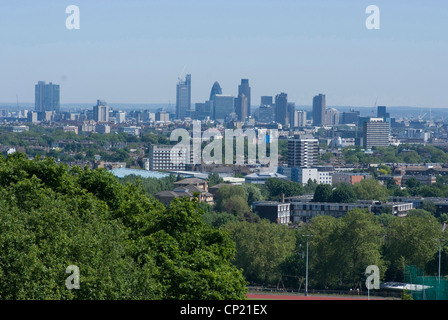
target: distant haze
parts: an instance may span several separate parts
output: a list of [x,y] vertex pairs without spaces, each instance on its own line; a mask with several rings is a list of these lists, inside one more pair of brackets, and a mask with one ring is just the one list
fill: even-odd
[[[315,94],[326,93],[327,106],[373,106],[377,99],[378,105],[395,106],[413,106],[432,109],[448,107],[445,97],[448,69],[448,18],[448,0],[377,0],[373,1],[333,0],[231,0],[221,1],[199,0],[134,0],[130,1],[114,0],[78,0],[72,3],[80,8],[80,30],[68,30],[65,24],[69,2],[46,0],[0,1],[0,102],[34,102],[34,86],[39,80],[61,85],[61,104],[78,103],[94,104],[98,98],[110,102],[138,104],[175,104],[177,79],[188,73],[192,75],[192,102],[202,102],[208,99],[213,82],[218,81],[224,94],[236,95],[241,78],[249,79],[253,106],[257,106],[262,95],[274,96],[281,92],[287,92],[288,100],[300,105],[310,105]],[[380,8],[381,30],[369,30],[365,27],[366,7],[372,3]]]

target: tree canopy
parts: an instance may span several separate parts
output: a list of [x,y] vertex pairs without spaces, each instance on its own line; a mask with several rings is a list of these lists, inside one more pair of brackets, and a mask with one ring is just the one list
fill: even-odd
[[[103,169],[92,169],[59,165],[52,158],[29,160],[22,154],[17,153],[6,158],[0,157],[0,299],[245,299],[246,283],[241,271],[231,263],[235,253],[235,245],[227,233],[205,223],[197,200],[177,199],[166,209],[160,202],[147,196],[140,184],[121,184],[115,176]],[[66,267],[76,264],[80,273],[80,288],[70,290],[64,285],[67,278]]]

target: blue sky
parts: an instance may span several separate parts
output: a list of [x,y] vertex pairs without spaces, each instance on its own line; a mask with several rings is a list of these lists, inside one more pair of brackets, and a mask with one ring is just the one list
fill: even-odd
[[[274,95],[286,91],[289,100],[299,105],[310,105],[315,94],[326,93],[328,105],[372,106],[378,97],[378,104],[387,106],[448,107],[444,93],[447,87],[448,55],[448,0],[370,0],[275,0],[145,0],[88,0],[63,1],[59,0],[1,0],[0,8],[0,102],[15,102],[17,94],[21,102],[34,102],[34,85],[39,80],[61,84],[61,103],[95,103],[98,98],[113,103],[175,103],[175,85],[182,72],[192,74],[192,102],[201,102],[207,99],[214,81],[219,81],[225,94],[236,94],[241,78],[248,78],[252,89],[252,99],[254,106],[259,103],[261,95]],[[366,7],[372,4],[380,8],[380,30],[369,30],[365,28]],[[74,4],[80,8],[80,30],[67,30],[65,7]]]

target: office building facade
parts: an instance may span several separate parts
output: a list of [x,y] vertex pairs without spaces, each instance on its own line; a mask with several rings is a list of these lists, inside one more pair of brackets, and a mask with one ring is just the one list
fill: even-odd
[[97,122],[109,122],[109,107],[108,107],[106,102],[105,101],[97,100],[97,105],[93,107],[93,120]]
[[318,140],[312,137],[304,136],[300,136],[288,139],[288,167],[293,168],[300,168],[313,167],[318,164],[318,156],[319,144]]
[[190,116],[191,106],[191,75],[187,74],[184,80],[180,80],[177,85],[176,89],[176,115],[178,120],[184,120],[185,118]]
[[244,121],[247,117],[251,115],[251,89],[249,85],[249,80],[247,79],[241,79],[241,83],[238,87],[238,93],[236,101],[236,111],[238,118],[238,120],[240,120]]
[[390,126],[389,122],[383,121],[383,118],[371,118],[370,121],[364,122],[363,127],[363,145],[364,149],[370,149],[373,147],[386,147],[390,145],[389,139],[390,133]]
[[275,121],[280,124],[284,125],[288,125],[289,123],[289,114],[288,105],[287,94],[282,92],[275,97]]
[[226,120],[229,116],[235,112],[234,108],[235,104],[235,97],[231,95],[220,94],[216,94],[214,99],[213,108],[214,119],[222,122]]
[[156,171],[185,171],[187,161],[189,157],[189,153],[187,149],[176,150],[176,152],[172,152],[173,146],[169,145],[151,145],[149,155],[149,169]]
[[313,103],[312,107],[313,113],[313,124],[316,126],[321,126],[326,125],[325,121],[326,117],[326,96],[322,94],[319,94],[313,98]]
[[52,83],[47,84],[43,81],[39,81],[35,86],[35,111],[38,112],[52,111],[59,112],[60,110],[60,86]]

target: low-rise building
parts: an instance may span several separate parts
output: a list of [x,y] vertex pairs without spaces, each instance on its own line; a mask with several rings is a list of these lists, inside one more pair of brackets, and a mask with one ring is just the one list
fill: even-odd
[[350,211],[357,209],[362,209],[376,214],[389,213],[395,216],[402,217],[406,216],[408,212],[414,208],[412,202],[402,203],[404,202],[391,202],[369,201],[358,201],[355,203],[343,203],[321,202],[303,201],[299,199],[287,198],[284,200],[291,203],[291,218],[293,223],[308,223],[313,218],[319,215],[327,215],[339,218],[346,215]]
[[362,181],[362,180],[372,178],[371,174],[366,173],[362,173],[344,172],[334,172],[332,176],[332,184],[335,185],[342,183],[345,183],[353,185]]
[[291,222],[290,218],[291,214],[290,209],[290,203],[283,202],[269,201],[260,201],[258,202],[254,202],[252,206],[253,208],[253,212],[263,219],[268,219],[269,221],[281,224],[288,224]]
[[259,184],[265,184],[266,181],[270,178],[276,178],[284,180],[288,180],[286,176],[278,173],[268,172],[258,172],[256,173],[250,174],[245,176],[245,181],[246,183]]

